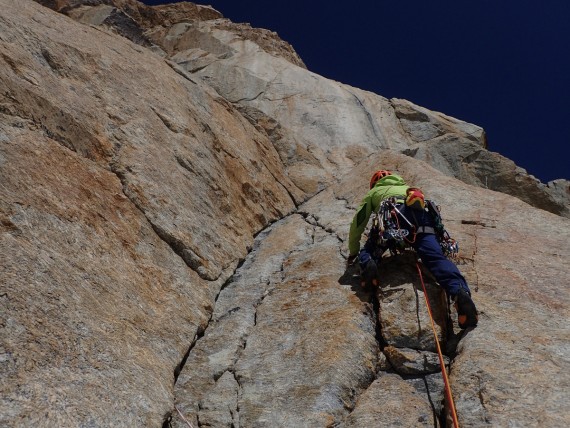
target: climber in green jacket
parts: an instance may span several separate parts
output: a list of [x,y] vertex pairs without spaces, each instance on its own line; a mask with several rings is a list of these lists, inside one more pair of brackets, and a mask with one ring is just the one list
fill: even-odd
[[392,197],[400,198],[403,200],[409,187],[400,176],[381,170],[372,177],[370,191],[365,195],[351,224],[348,243],[349,249],[349,254],[355,258],[359,251],[360,247],[360,238],[366,227],[372,213],[378,211],[381,202]]
[[362,276],[365,285],[378,286],[378,266],[385,248],[380,247],[378,252],[378,237],[370,235],[361,251],[360,246],[360,240],[373,212],[378,212],[382,202],[391,198],[395,205],[398,224],[412,238],[407,241],[416,251],[424,264],[455,303],[457,309],[459,326],[463,328],[476,326],[478,321],[477,312],[467,283],[455,264],[444,255],[440,244],[435,234],[436,226],[434,217],[425,207],[424,196],[420,189],[411,187],[406,184],[403,178],[386,170],[380,170],[375,172],[370,181],[370,189],[363,199],[351,223],[348,244],[349,253],[348,264],[353,264],[358,256]]

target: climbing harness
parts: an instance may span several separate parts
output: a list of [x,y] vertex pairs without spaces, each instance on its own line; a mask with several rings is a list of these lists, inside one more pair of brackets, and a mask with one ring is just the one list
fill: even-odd
[[459,428],[458,419],[447,373],[440,344],[438,339],[434,321],[426,289],[421,271],[419,260],[416,265],[419,275],[429,316],[439,358],[441,370],[445,388],[445,394],[453,422],[455,428]]
[[[394,255],[401,253],[415,241],[416,228],[407,219],[396,206],[398,202],[394,197],[389,199],[382,201],[378,211],[374,217],[370,233],[373,238],[379,247],[384,249],[389,249],[391,254]],[[408,239],[410,233],[408,229],[400,227],[399,216],[407,222],[412,232],[412,240]]]
[[[416,235],[422,233],[427,233],[435,235],[440,245],[444,255],[451,260],[456,260],[459,252],[459,246],[457,241],[451,237],[445,229],[441,219],[438,206],[433,201],[429,200],[425,201],[426,206],[425,210],[431,215],[434,223],[434,227],[428,226],[422,226],[416,227],[402,212],[398,206],[403,201],[393,197],[386,200],[382,201],[378,210],[374,215],[369,235],[376,245],[385,250],[388,249],[392,255],[398,254],[415,243]],[[403,229],[400,223],[400,218],[409,226]]]

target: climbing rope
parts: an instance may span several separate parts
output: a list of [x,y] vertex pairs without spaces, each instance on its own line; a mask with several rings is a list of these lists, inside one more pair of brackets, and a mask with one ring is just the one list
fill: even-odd
[[448,377],[439,341],[438,339],[434,321],[430,305],[419,262],[417,262],[416,265],[419,275],[423,290],[428,312],[430,319],[438,354],[445,387],[445,394],[453,421],[454,427],[459,428],[459,425],[454,402]]

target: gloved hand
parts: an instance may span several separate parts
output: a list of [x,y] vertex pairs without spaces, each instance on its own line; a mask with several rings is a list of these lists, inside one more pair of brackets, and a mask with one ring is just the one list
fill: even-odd
[[407,189],[405,202],[407,206],[416,209],[421,210],[425,209],[425,200],[423,192],[418,188],[411,187]]
[[358,256],[358,254],[353,254],[355,255],[349,255],[348,259],[347,260],[347,268],[354,265],[355,262]]

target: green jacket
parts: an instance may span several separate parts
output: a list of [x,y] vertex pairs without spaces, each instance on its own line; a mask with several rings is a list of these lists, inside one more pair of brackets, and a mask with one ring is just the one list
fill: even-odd
[[382,201],[391,197],[405,197],[406,191],[409,187],[405,182],[402,177],[393,174],[380,179],[370,191],[366,195],[363,199],[354,217],[350,227],[348,246],[349,250],[349,255],[357,255],[360,249],[360,238],[367,225],[372,212],[377,212]]

